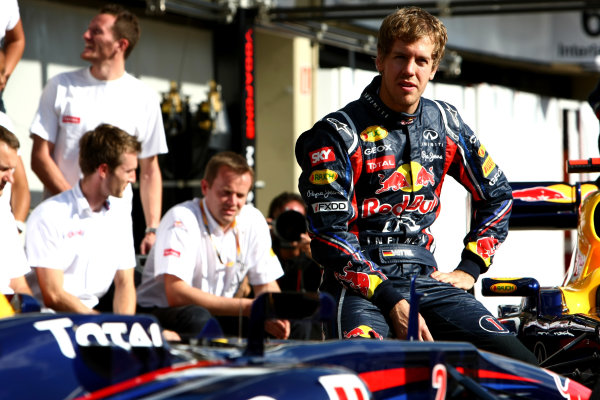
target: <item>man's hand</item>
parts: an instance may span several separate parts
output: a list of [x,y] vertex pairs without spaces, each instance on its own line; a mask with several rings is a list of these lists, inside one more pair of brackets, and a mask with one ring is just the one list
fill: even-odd
[[458,288],[465,290],[470,290],[474,285],[475,281],[474,277],[467,273],[461,270],[454,270],[453,272],[447,273],[436,271],[431,274],[431,277],[441,282],[449,283]]
[[143,256],[149,253],[156,240],[156,234],[151,232],[148,232],[144,237],[141,242],[140,245],[140,252]]
[[[408,327],[409,311],[410,307],[408,301],[403,299],[396,304],[389,314],[389,316],[392,322],[392,327],[397,338],[400,339],[407,339],[408,335]],[[433,341],[433,338],[427,326],[423,317],[418,313],[419,319],[418,337],[419,341]]]
[[5,87],[7,82],[7,78],[4,73],[4,70],[1,70],[0,73],[0,91],[4,90]]
[[300,236],[300,243],[299,243],[301,251],[307,256],[312,259],[312,254],[310,245],[311,243],[311,239],[308,233],[302,233]]
[[266,320],[264,326],[266,331],[278,339],[287,339],[290,334],[290,322],[287,320],[274,319]]
[[163,329],[162,333],[165,340],[169,341],[170,342],[180,342],[181,340],[181,338],[179,334],[174,331],[165,329]]

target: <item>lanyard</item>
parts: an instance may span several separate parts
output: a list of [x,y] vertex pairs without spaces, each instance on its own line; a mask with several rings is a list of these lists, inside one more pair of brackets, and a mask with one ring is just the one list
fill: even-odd
[[[217,256],[220,263],[226,267],[230,267],[234,266],[234,261],[224,262],[221,256],[221,253],[215,244],[215,240],[213,238],[213,234],[210,230],[208,222],[202,199],[199,203],[202,215],[203,223],[207,232],[209,233],[209,237]],[[231,225],[231,229],[233,229],[236,245],[236,260],[241,266],[241,250],[239,240],[238,231],[236,225],[236,218]]]

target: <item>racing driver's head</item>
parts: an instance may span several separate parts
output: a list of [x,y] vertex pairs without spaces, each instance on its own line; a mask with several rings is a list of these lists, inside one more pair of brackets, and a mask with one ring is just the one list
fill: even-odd
[[408,7],[400,9],[389,15],[384,19],[379,30],[377,51],[376,66],[382,77],[381,87],[379,95],[382,101],[393,110],[410,114],[416,111],[420,98],[426,87],[429,80],[433,79],[444,53],[445,45],[447,41],[447,30],[440,20],[427,12],[417,7]]

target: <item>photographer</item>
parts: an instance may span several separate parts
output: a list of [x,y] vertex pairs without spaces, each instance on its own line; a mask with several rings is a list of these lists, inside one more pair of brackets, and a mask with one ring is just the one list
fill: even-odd
[[314,292],[318,291],[321,279],[322,271],[319,265],[312,259],[310,247],[311,240],[307,232],[305,214],[306,216],[306,206],[301,196],[295,193],[283,192],[274,198],[270,203],[267,221],[271,228],[273,249],[284,269],[284,275],[277,280],[282,290],[303,292],[305,291]]
[[[322,269],[312,258],[310,246],[311,239],[307,233],[306,206],[300,195],[294,193],[284,192],[274,198],[270,203],[267,221],[270,224],[273,250],[279,259],[285,274],[277,280],[282,291],[311,292],[317,292],[321,281]],[[290,338],[297,339],[304,339],[321,340],[323,337],[321,323],[306,321],[294,321],[291,325],[291,331]]]

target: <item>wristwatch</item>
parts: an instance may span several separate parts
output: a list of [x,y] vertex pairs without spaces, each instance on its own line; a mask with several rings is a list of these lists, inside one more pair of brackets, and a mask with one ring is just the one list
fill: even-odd
[[156,232],[157,228],[153,227],[147,227],[145,230],[145,234],[152,233],[156,234]]

